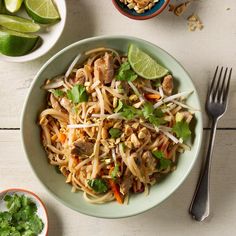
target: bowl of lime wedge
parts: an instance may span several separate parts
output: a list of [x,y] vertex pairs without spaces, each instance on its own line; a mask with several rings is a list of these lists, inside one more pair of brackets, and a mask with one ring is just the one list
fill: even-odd
[[15,62],[21,62],[30,61],[40,57],[47,53],[56,43],[59,39],[65,26],[66,16],[66,5],[65,0],[60,0],[56,1],[50,0],[0,0],[0,60]]

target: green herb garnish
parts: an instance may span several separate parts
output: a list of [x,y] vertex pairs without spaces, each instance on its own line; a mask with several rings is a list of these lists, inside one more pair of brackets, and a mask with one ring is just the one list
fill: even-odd
[[117,81],[118,80],[125,81],[134,81],[138,77],[136,73],[132,70],[130,65],[128,61],[121,64],[121,65],[116,76]]
[[136,116],[140,116],[142,115],[142,111],[138,109],[135,108],[135,107],[124,104],[122,109],[121,112],[122,110],[121,114],[122,116],[129,120],[129,119],[133,119]]
[[73,103],[78,104],[76,103],[87,102],[88,100],[88,95],[86,91],[86,88],[82,85],[78,84],[80,85],[75,85],[71,90],[67,91],[67,95],[68,99],[72,101]]
[[122,132],[120,129],[116,128],[111,128],[110,130],[109,128],[109,133],[112,139],[113,138],[119,138],[121,136]]
[[119,99],[117,107],[114,109],[114,113],[115,111],[116,113],[120,111],[122,109],[123,105],[122,101],[120,100]]
[[111,177],[114,179],[116,179],[117,175],[119,171],[119,165],[117,164],[115,164],[114,168],[111,173]]
[[178,122],[173,126],[172,131],[176,134],[178,138],[182,138],[184,140],[182,141],[186,141],[191,135],[191,132],[189,128],[189,124],[185,121],[183,120],[179,122]]
[[152,80],[152,85],[155,87],[160,87],[161,85],[161,80],[157,79],[156,80]]
[[24,195],[20,196],[16,194],[12,195],[7,195],[3,198],[6,203],[6,207],[8,208],[8,211],[0,212],[0,235],[6,236],[10,235],[15,236],[22,236],[20,235],[29,236],[35,236],[41,233],[43,229],[44,225],[42,221],[37,214],[37,207],[35,203],[29,198]]
[[152,154],[153,154],[155,158],[159,159],[159,169],[164,169],[168,168],[171,164],[171,161],[167,159],[165,159],[165,156],[163,152],[161,151],[153,151]]
[[164,113],[160,110],[162,109],[154,109],[152,103],[148,102],[146,102],[143,106],[142,113],[143,111],[143,115],[146,120],[147,118],[149,122],[155,126],[158,126],[162,124],[165,124],[166,122],[163,118]]
[[90,188],[92,188],[95,192],[99,193],[103,193],[107,192],[108,188],[106,182],[104,180],[96,178],[97,179],[91,179],[87,181],[88,184]]
[[61,97],[64,96],[64,92],[62,90],[56,89],[54,90],[52,90],[53,95],[57,97]]

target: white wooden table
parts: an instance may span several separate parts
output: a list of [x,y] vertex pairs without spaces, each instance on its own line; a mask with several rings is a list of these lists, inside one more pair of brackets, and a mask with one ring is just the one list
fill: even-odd
[[[0,190],[11,187],[22,187],[36,192],[46,203],[49,213],[50,227],[48,236],[57,236],[94,235],[98,236],[113,235],[129,236],[142,235],[207,235],[222,235],[226,236],[236,235],[235,221],[236,217],[236,145],[235,141],[236,137],[236,44],[236,2],[232,0],[218,1],[214,0],[202,1],[196,1],[188,11],[181,17],[175,16],[166,10],[161,16],[145,21],[133,21],[123,16],[115,10],[110,0],[67,0],[68,12],[67,25],[61,39],[53,50],[49,54],[38,60],[32,62],[19,64],[0,62]],[[80,39],[98,35],[109,35],[130,35],[140,37],[156,44],[169,52],[178,59],[190,74],[198,90],[203,107],[208,81],[212,76],[216,65],[226,65],[234,67],[233,79],[231,84],[230,101],[227,113],[220,122],[215,145],[211,179],[211,215],[206,222],[200,223],[193,221],[188,214],[188,209],[198,176],[203,155],[199,156],[197,163],[184,183],[172,196],[159,206],[143,214],[130,218],[118,220],[111,220],[97,219],[80,214],[69,209],[54,199],[38,181],[32,171],[23,153],[20,136],[20,116],[24,100],[33,77],[46,60],[56,52],[65,46]],[[205,26],[202,31],[190,32],[187,29],[186,17],[195,11],[199,15]],[[204,113],[204,144],[207,139],[209,127],[208,121]],[[203,144],[202,153],[207,148]]]

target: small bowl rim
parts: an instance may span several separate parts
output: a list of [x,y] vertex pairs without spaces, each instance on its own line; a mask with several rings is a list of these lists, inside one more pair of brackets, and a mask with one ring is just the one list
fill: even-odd
[[13,191],[17,192],[21,192],[28,193],[30,195],[34,196],[37,200],[38,201],[39,201],[42,206],[46,216],[47,227],[46,230],[46,236],[48,236],[49,223],[48,216],[48,212],[46,206],[39,196],[33,192],[29,190],[21,188],[16,188],[12,187],[14,188],[10,188],[3,190],[0,191],[0,195],[8,192],[13,192]]
[[[54,47],[61,37],[63,32],[66,25],[67,13],[67,7],[66,0],[61,0],[61,3],[63,3],[63,7],[65,8],[65,14],[63,19],[61,19],[62,24],[56,39],[55,40],[53,44],[48,47],[47,46],[47,50],[43,51],[39,54],[35,54],[34,56],[31,56],[31,53],[38,51],[36,50],[38,49],[30,51],[29,53],[21,56],[8,56],[0,53],[0,63],[1,61],[5,62],[22,63],[32,61],[34,61],[44,56],[50,52]],[[37,33],[38,32],[34,33],[37,34]]]
[[143,16],[135,16],[131,14],[127,13],[121,9],[122,8],[118,5],[117,0],[112,0],[113,4],[118,11],[125,16],[131,19],[138,20],[145,20],[150,19],[158,15],[166,8],[170,1],[171,0],[165,0],[165,2],[160,9],[159,9],[153,13],[149,15]]

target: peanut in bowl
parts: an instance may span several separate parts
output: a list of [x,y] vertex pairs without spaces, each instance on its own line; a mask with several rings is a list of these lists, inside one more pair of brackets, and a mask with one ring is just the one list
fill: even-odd
[[129,18],[136,20],[144,20],[152,18],[158,15],[165,9],[168,4],[170,0],[113,0],[113,3],[117,10],[122,14]]

